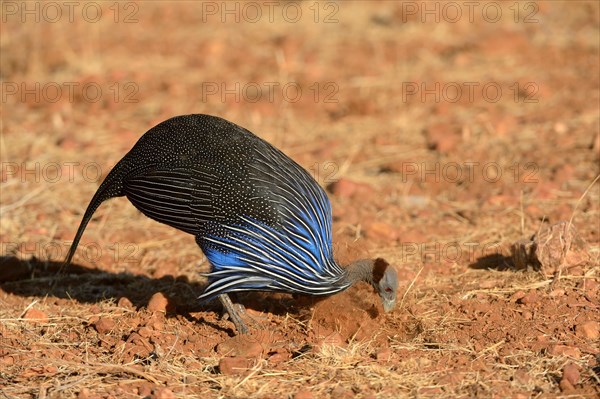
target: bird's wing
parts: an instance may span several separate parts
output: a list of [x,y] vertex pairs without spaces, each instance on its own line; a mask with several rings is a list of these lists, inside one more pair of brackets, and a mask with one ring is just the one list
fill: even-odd
[[[210,210],[211,204],[211,182],[210,171],[193,169],[188,166],[171,166],[158,164],[133,172],[125,179],[124,192],[128,199],[145,215],[155,220],[192,234],[197,235],[201,233],[202,222],[211,220]],[[196,173],[206,174],[201,185],[191,177]]]

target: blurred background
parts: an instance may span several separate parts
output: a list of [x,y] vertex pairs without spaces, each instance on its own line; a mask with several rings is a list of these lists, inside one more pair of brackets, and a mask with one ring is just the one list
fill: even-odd
[[[334,2],[74,2],[2,2],[1,72],[2,86],[2,240],[6,242],[45,242],[71,239],[84,209],[102,178],[146,130],[163,120],[179,114],[206,113],[221,116],[252,130],[293,157],[333,194],[336,232],[342,258],[349,244],[362,239],[361,249],[377,250],[390,258],[398,255],[398,243],[472,239],[499,242],[536,231],[540,224],[570,218],[574,205],[599,171],[598,6],[595,2],[481,2],[469,3],[372,1]],[[134,231],[137,237],[181,234],[144,220],[127,204],[114,202],[97,213],[109,225],[90,229],[83,238],[113,241]],[[598,185],[594,187],[578,208],[594,218],[598,211]],[[598,241],[597,224],[577,219],[586,239]]]

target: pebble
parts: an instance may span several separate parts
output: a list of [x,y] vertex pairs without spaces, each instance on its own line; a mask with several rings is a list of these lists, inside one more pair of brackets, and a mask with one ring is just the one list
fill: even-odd
[[127,309],[132,309],[133,307],[133,305],[131,301],[126,297],[122,297],[118,300],[117,304],[119,307]]
[[153,295],[149,301],[148,306],[148,310],[154,312],[161,312],[166,313],[168,303],[168,299],[167,298],[163,293],[159,292],[158,292]]
[[104,334],[108,333],[115,328],[115,324],[114,320],[109,318],[104,317],[100,317],[99,320],[94,323],[94,326],[96,330],[99,334]]
[[90,398],[91,392],[89,389],[84,387],[79,392],[77,396],[78,399],[86,399]]
[[580,373],[579,368],[576,364],[572,363],[569,363],[563,367],[563,374],[562,379],[564,379],[568,381],[571,385],[576,385],[579,381],[580,377]]
[[333,193],[336,196],[348,198],[355,196],[362,196],[367,197],[371,195],[375,191],[372,186],[366,183],[356,182],[346,178],[342,178],[337,181],[333,183],[328,186],[329,191]]
[[165,387],[162,387],[157,389],[151,397],[153,398],[151,399],[175,399],[175,396],[173,392],[169,388]]
[[577,325],[576,330],[577,335],[593,340],[597,340],[600,336],[598,322],[590,320]]
[[148,382],[144,382],[138,389],[138,395],[143,398],[145,398],[151,395],[153,388],[153,384],[152,384]]
[[530,305],[535,303],[539,301],[539,297],[536,290],[532,290],[516,302],[526,305]]
[[581,351],[576,347],[564,345],[557,344],[550,347],[549,353],[554,356],[564,356],[571,357],[578,360],[581,356]]
[[44,312],[40,310],[32,308],[31,308],[26,311],[26,312],[23,317],[25,319],[31,322],[36,323],[47,323],[49,320],[48,315]]
[[248,335],[239,335],[224,341],[217,346],[217,353],[227,356],[257,358],[264,352],[264,348],[260,341],[261,337],[250,334]]

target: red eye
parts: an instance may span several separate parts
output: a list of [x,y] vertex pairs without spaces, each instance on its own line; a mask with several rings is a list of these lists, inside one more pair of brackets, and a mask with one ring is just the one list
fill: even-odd
[[386,292],[392,292],[392,289],[388,287],[388,288],[385,289]]

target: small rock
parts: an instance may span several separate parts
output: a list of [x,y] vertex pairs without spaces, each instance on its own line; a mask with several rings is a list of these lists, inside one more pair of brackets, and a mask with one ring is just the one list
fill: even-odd
[[587,279],[583,279],[579,286],[585,291],[586,295],[590,296],[591,297],[595,297],[595,296],[600,288],[600,284],[594,280],[590,278],[585,278]]
[[356,196],[367,197],[372,195],[374,191],[373,187],[369,184],[365,183],[356,182],[346,178],[342,178],[337,181],[332,183],[328,186],[328,190],[336,196],[348,198]]
[[564,345],[557,344],[550,347],[549,353],[554,356],[563,356],[570,357],[578,360],[581,356],[581,351],[576,347]]
[[32,308],[31,308],[27,310],[28,311],[24,314],[23,318],[33,323],[39,323],[43,324],[48,322],[49,320],[48,315],[44,312],[40,310]]
[[86,399],[90,398],[91,394],[91,391],[87,388],[83,387],[79,392],[77,396],[77,399]]
[[154,399],[175,399],[175,396],[171,389],[164,387],[162,387],[157,389],[151,397]]
[[156,312],[161,312],[166,313],[168,302],[168,300],[166,296],[162,293],[161,292],[157,292],[150,299],[147,307],[149,311]]
[[150,383],[145,381],[142,384],[138,389],[138,395],[143,398],[150,396],[153,390],[153,384]]
[[598,322],[592,321],[586,321],[576,326],[576,331],[577,335],[593,340],[597,340],[600,336]]
[[12,366],[15,362],[15,358],[12,356],[0,356],[0,364],[4,365],[5,366]]
[[561,391],[566,392],[572,391],[575,389],[571,383],[567,380],[565,379],[561,379],[559,386],[561,390]]
[[217,346],[217,352],[222,355],[226,356],[254,358],[258,357],[263,353],[265,349],[261,343],[262,338],[260,335],[246,334],[244,335],[239,335],[226,340],[221,343]]
[[310,391],[303,389],[296,392],[296,394],[292,397],[295,399],[313,399],[314,397],[313,393]]
[[219,369],[221,374],[226,375],[237,375],[245,373],[251,366],[251,360],[245,357],[241,356],[237,356],[235,357],[226,357],[222,358],[219,362]]
[[126,297],[122,297],[118,300],[117,304],[119,307],[127,309],[132,309],[133,307],[133,305],[131,301]]
[[138,334],[143,337],[146,338],[150,337],[152,334],[152,330],[146,326],[145,327],[141,327],[138,331]]
[[516,302],[526,305],[530,305],[535,303],[539,301],[539,297],[536,290],[532,290]]
[[99,320],[94,323],[94,326],[96,330],[99,334],[104,334],[108,333],[114,329],[115,325],[115,324],[114,320],[109,318],[104,317],[100,317]]
[[520,291],[517,291],[513,294],[512,294],[510,298],[510,302],[517,302],[521,300],[522,298],[526,296],[526,293],[524,291],[518,290]]
[[570,384],[574,386],[575,385],[579,382],[580,377],[580,373],[579,368],[576,364],[572,363],[569,363],[563,367],[563,374],[562,379],[566,379]]

